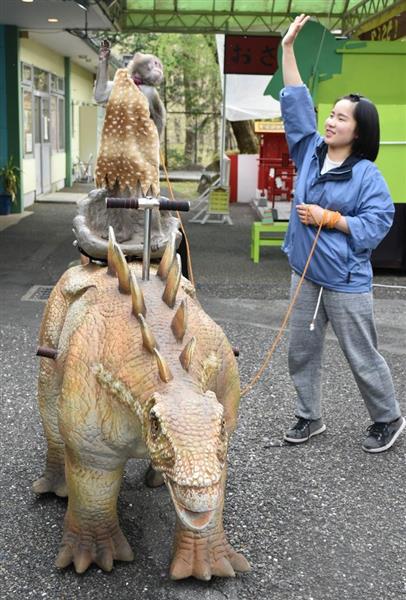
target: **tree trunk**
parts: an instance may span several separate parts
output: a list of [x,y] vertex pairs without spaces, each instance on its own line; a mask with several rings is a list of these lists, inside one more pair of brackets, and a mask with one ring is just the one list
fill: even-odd
[[185,165],[193,164],[194,156],[195,138],[194,115],[190,114],[193,110],[194,107],[193,102],[193,94],[194,90],[190,75],[187,70],[186,64],[183,69],[184,98],[184,102],[186,123],[185,138],[184,155]]
[[193,164],[194,160],[195,140],[195,135],[194,122],[193,115],[186,114],[186,125],[185,138],[184,157],[186,165]]
[[231,124],[232,129],[238,144],[238,148],[241,154],[254,154],[258,153],[258,141],[254,131],[253,121],[232,121]]

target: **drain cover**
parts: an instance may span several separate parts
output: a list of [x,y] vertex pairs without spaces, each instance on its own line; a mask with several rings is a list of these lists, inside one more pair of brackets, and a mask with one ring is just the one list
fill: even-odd
[[53,288],[53,286],[35,285],[31,287],[21,299],[23,301],[46,302],[48,299]]

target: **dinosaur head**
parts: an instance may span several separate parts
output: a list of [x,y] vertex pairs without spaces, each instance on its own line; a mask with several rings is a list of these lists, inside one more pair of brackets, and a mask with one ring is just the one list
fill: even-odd
[[178,517],[187,528],[198,531],[204,529],[211,523],[215,512],[222,504],[221,480],[226,461],[228,438],[223,415],[223,408],[212,391],[201,393],[189,390],[179,396],[154,394],[146,406],[144,419],[145,437],[153,468],[162,473],[174,504]]

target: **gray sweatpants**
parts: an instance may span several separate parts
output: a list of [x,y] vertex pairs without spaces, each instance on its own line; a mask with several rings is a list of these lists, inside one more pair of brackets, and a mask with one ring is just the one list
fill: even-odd
[[[317,419],[321,417],[321,368],[323,348],[327,325],[329,320],[351,369],[372,421],[379,422],[387,422],[397,419],[401,414],[396,398],[391,374],[386,362],[377,349],[377,336],[374,322],[372,293],[362,293],[358,294],[337,292],[324,289],[313,332],[309,328],[317,303],[320,287],[305,279],[291,315],[289,342],[289,371],[297,392],[296,415],[309,419]],[[299,277],[292,273],[291,296],[299,281]]]

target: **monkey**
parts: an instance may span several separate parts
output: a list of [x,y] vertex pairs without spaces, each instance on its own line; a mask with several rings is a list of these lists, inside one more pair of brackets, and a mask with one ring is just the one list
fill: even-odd
[[[155,56],[151,54],[144,54],[140,52],[136,52],[127,66],[130,75],[135,84],[148,99],[150,115],[157,128],[160,139],[164,128],[166,119],[166,114],[164,106],[160,98],[156,87],[162,83],[164,75],[161,61]],[[99,51],[99,61],[94,92],[95,101],[100,104],[106,104],[108,100],[113,86],[113,82],[108,80],[108,61],[110,54],[110,48],[106,39],[102,44]]]

